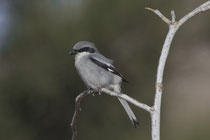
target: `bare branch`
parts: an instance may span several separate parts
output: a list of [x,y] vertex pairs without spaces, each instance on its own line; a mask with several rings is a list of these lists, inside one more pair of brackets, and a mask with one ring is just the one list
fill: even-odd
[[208,1],[206,2],[195,9],[189,13],[179,20],[179,22],[178,26],[180,26],[192,17],[198,14],[206,11],[210,9],[210,1]]
[[171,23],[175,23],[176,22],[176,18],[175,11],[173,9],[171,12],[171,18],[172,16]]
[[129,96],[125,94],[119,94],[109,90],[105,88],[104,87],[101,91],[111,96],[113,96],[121,98],[127,101],[140,108],[143,109],[148,112],[151,113],[152,109],[151,107],[146,104],[140,102],[135,99],[134,99]]
[[83,92],[79,94],[76,98],[75,103],[75,110],[72,120],[71,124],[72,132],[72,140],[77,140],[78,135],[77,132],[77,120],[79,116],[79,114],[81,111],[80,103],[82,100],[84,98],[91,93],[88,91],[83,91]]
[[176,22],[175,12],[173,11],[171,11],[171,21],[165,17],[162,13],[159,12],[159,10],[154,10],[150,8],[145,8],[147,9],[154,12],[157,15],[166,23],[168,24],[169,28],[169,30],[165,40],[163,46],[159,60],[158,68],[157,72],[156,85],[156,89],[154,103],[154,111],[151,112],[152,130],[152,140],[160,140],[160,117],[161,103],[163,87],[162,85],[164,70],[166,62],[169,52],[171,45],[172,39],[173,41],[174,36],[181,25],[187,21],[187,20],[196,15],[199,13],[206,11],[210,9],[210,1],[208,1],[197,8],[185,16],[180,20]]
[[153,12],[158,16],[166,23],[169,25],[171,24],[171,21],[166,17],[158,10],[156,9],[157,10],[147,7],[145,9]]

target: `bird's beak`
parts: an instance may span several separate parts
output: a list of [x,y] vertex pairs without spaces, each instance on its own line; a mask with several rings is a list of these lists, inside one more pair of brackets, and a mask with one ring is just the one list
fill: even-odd
[[72,56],[77,54],[77,52],[73,50],[74,51],[72,51],[68,54]]

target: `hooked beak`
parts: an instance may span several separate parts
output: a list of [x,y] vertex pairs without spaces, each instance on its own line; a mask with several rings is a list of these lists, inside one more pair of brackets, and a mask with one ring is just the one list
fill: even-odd
[[77,54],[77,52],[73,50],[74,51],[72,51],[68,54],[72,56]]

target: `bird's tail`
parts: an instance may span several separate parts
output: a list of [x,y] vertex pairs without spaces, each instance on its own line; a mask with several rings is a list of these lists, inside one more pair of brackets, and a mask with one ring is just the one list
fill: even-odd
[[126,103],[128,102],[123,99],[119,98],[118,98],[120,102],[124,108],[126,112],[127,113],[129,118],[132,122],[135,128],[139,125],[139,123],[136,118],[128,103]]

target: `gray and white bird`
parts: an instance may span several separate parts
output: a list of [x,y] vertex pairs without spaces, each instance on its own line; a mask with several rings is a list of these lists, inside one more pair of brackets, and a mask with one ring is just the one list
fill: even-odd
[[[112,60],[105,57],[101,54],[100,54],[98,50],[93,43],[86,41],[80,41],[74,45],[73,50],[70,54],[71,55],[75,55],[75,66],[77,70],[79,75],[89,90],[92,90],[100,93],[101,89],[104,88],[111,90],[117,93],[121,94],[121,81],[126,82],[128,81],[124,79],[123,75],[119,73],[113,65],[113,61]],[[134,126],[137,127],[139,124],[133,112],[128,104],[124,99],[118,98],[128,115]]]

